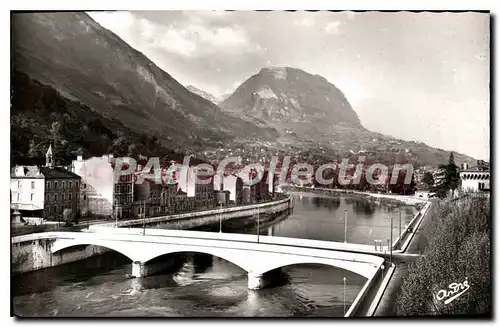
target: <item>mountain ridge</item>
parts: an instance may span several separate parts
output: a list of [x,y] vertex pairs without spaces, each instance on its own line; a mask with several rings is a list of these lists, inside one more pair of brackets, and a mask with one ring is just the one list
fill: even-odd
[[195,96],[174,79],[171,75],[161,69],[140,52],[133,48],[112,32],[102,27],[84,12],[71,13],[15,13],[12,17],[13,68],[25,73],[44,84],[51,85],[68,98],[76,99],[106,117],[115,117],[135,131],[158,136],[166,145],[171,147],[176,145],[188,147],[214,144],[249,135],[272,138],[275,134],[273,130],[262,130],[254,125],[222,112],[219,107],[202,98]]

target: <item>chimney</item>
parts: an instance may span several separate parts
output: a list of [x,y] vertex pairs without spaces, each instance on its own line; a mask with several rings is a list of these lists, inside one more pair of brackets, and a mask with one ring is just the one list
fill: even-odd
[[463,163],[463,170],[469,169],[468,168],[468,164],[467,163]]

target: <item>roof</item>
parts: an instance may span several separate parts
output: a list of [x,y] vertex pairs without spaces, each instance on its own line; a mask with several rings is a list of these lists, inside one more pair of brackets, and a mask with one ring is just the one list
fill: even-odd
[[490,171],[490,167],[486,165],[475,165],[477,166],[473,166],[464,170],[459,171],[461,172],[488,172]]
[[[11,168],[11,178],[39,178],[43,179],[44,177],[37,166],[16,166]],[[16,170],[17,171],[23,175],[20,175],[16,174]],[[21,170],[22,169],[21,173],[17,170]]]
[[51,168],[47,167],[40,167],[39,169],[46,179],[79,179],[80,181],[81,177],[80,176],[61,167],[55,167]]

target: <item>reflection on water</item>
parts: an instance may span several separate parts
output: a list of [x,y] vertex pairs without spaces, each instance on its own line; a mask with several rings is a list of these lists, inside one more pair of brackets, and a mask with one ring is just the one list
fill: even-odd
[[352,243],[367,244],[374,244],[374,240],[391,240],[391,217],[393,220],[392,237],[394,241],[398,237],[399,225],[403,227],[410,222],[416,212],[415,208],[407,206],[401,209],[396,205],[384,202],[377,202],[366,199],[353,197],[330,197],[314,194],[300,193],[294,195],[295,205],[293,214],[286,219],[273,226],[273,235],[278,236],[293,237],[331,241],[343,242],[346,237],[344,230],[347,225],[347,241]]
[[[344,299],[343,277],[347,278],[346,300],[348,308],[359,292],[367,279],[352,273],[333,267],[317,265],[295,265],[284,268],[281,282],[271,287],[257,291],[247,290],[247,273],[235,265],[222,259],[205,254],[179,253],[159,257],[154,261],[169,260],[174,263],[167,272],[139,279],[128,279],[132,267],[128,258],[113,252],[104,255],[57,267],[14,276],[12,280],[14,312],[22,316],[143,316],[225,317],[230,316],[310,316],[333,317],[343,315]],[[373,239],[382,240],[390,235],[390,217],[398,218],[393,223],[394,239],[398,233],[399,209],[394,206],[373,203],[351,198],[330,198],[302,194],[295,197],[295,208],[292,215],[273,224],[261,226],[261,234],[336,241],[344,241],[345,213],[347,208],[347,241],[372,245]],[[403,225],[413,217],[414,208],[405,208],[401,215]],[[255,228],[246,229],[246,233],[255,233]]]

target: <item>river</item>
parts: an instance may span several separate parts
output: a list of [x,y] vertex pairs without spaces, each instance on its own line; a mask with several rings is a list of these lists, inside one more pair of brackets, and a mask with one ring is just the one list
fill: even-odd
[[[209,255],[188,253],[173,254],[176,264],[170,272],[140,279],[130,279],[126,277],[131,268],[129,260],[118,253],[110,252],[104,255],[61,266],[18,275],[12,277],[12,289],[14,313],[20,316],[40,317],[45,316],[93,317],[126,316],[217,317],[287,317],[294,316],[341,317],[358,294],[366,280],[361,276],[337,268],[317,265],[296,265],[283,268],[283,279],[279,285],[256,291],[247,290],[247,273],[230,262]],[[318,195],[296,194],[294,211],[291,215],[261,229],[262,234],[344,242],[345,213],[347,208],[347,242],[373,244],[373,240],[384,240],[390,238],[390,221],[393,216],[393,234],[395,239],[399,231],[399,208],[353,198],[329,198]],[[410,221],[415,212],[414,207],[403,207],[401,211],[402,226]],[[237,232],[255,233],[257,229],[252,227]],[[347,281],[344,289],[344,276]]]

